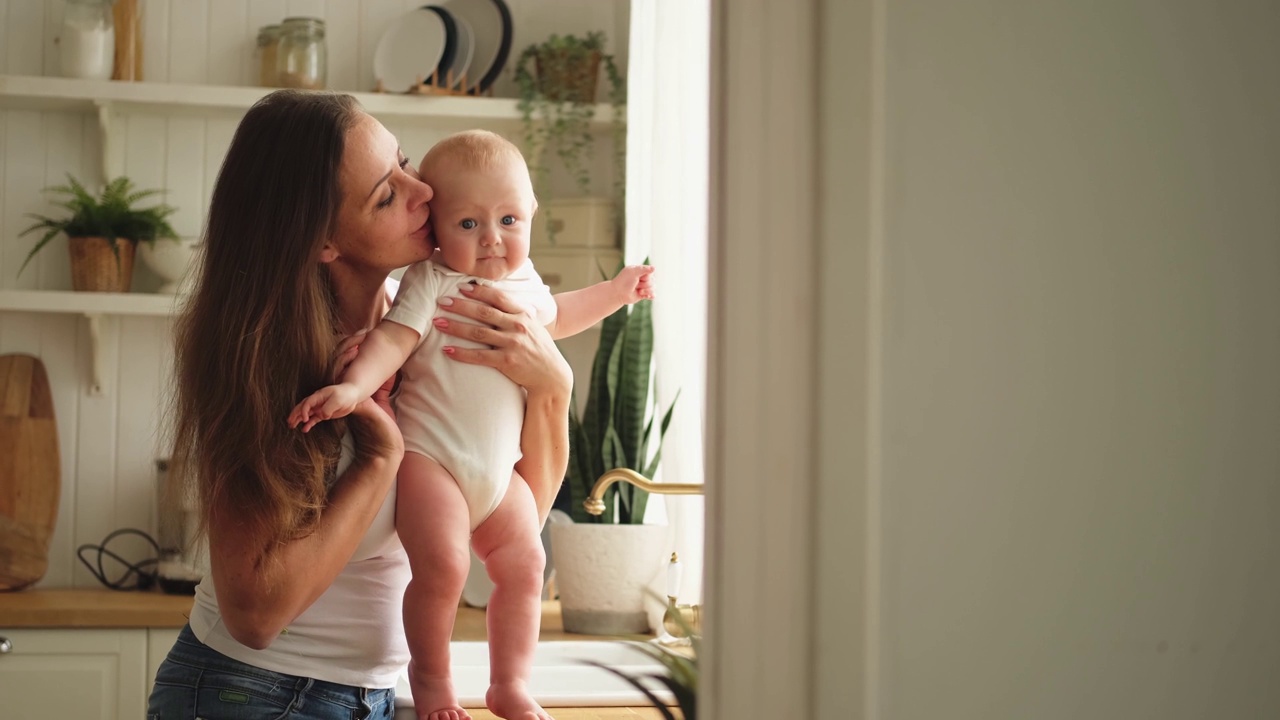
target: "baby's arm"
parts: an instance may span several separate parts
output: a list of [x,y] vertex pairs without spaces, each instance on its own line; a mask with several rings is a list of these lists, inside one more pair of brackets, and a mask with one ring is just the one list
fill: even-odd
[[369,397],[393,374],[401,367],[418,343],[419,335],[415,330],[393,321],[384,320],[368,334],[360,346],[358,353],[342,374],[340,383],[320,389],[295,406],[288,419],[289,427],[297,427],[301,422],[305,433],[321,421],[343,417],[351,413],[360,402]]
[[594,325],[626,305],[654,297],[652,281],[653,266],[637,265],[624,267],[612,280],[604,281],[579,290],[560,293],[554,296],[557,306],[556,320],[547,327],[550,333],[555,340],[574,335]]

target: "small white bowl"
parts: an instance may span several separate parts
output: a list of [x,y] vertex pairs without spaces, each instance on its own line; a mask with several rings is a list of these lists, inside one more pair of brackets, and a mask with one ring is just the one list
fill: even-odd
[[174,294],[183,289],[184,281],[196,255],[200,249],[198,238],[184,238],[177,241],[166,239],[158,239],[153,242],[143,242],[138,244],[138,252],[146,264],[158,275],[167,282],[158,289],[159,293]]

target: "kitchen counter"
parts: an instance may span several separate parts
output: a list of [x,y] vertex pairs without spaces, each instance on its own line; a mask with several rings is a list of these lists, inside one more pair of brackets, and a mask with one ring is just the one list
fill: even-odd
[[192,596],[177,596],[151,592],[119,592],[107,590],[79,589],[37,589],[0,593],[0,629],[26,628],[180,628],[186,623],[193,601]]
[[[155,592],[121,592],[91,589],[36,589],[0,593],[0,631],[21,628],[180,628],[185,624],[193,602],[193,597],[168,595]],[[654,708],[630,708],[624,707],[584,708],[557,708],[552,711],[557,720],[659,720],[663,715]],[[558,601],[545,601],[543,605],[541,641],[643,639],[648,636],[609,637],[581,635],[563,632]],[[460,607],[453,638],[459,641],[480,641],[485,639],[485,617],[483,609]],[[496,716],[483,709],[471,709],[474,720],[496,720]]]
[[[180,628],[186,623],[193,601],[192,596],[177,596],[151,592],[121,592],[91,589],[34,589],[0,594],[0,628]],[[652,637],[645,635],[621,636],[582,635],[564,632],[558,601],[544,601],[540,637],[541,641],[586,640],[643,640]],[[460,607],[453,636],[454,641],[483,641],[486,637],[484,609]]]

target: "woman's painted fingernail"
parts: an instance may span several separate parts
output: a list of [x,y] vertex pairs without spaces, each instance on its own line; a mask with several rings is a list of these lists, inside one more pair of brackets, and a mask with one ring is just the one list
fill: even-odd
[[464,292],[471,292],[475,290],[475,285],[470,283],[464,283],[459,285],[459,289]]
[[441,318],[436,318],[432,321],[434,326],[440,328],[444,328],[448,326],[448,320]]
[[445,355],[452,356],[455,352],[455,348],[451,346],[446,346],[442,348]]
[[454,302],[451,297],[443,297],[438,300],[440,305],[445,306],[451,306]]

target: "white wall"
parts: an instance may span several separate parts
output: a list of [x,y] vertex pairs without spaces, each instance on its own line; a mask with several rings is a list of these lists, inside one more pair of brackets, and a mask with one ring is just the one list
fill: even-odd
[[[99,542],[112,530],[124,527],[153,528],[154,459],[165,454],[155,439],[163,377],[170,353],[167,320],[144,318],[104,319],[105,395],[87,396],[88,340],[83,321],[71,316],[0,312],[0,353],[27,352],[43,358],[53,386],[62,455],[62,496],[45,587],[97,585],[75,558],[76,546]],[[147,81],[204,84],[252,84],[255,77],[253,51],[257,28],[288,15],[313,15],[326,19],[330,88],[369,91],[372,85],[371,57],[378,38],[398,14],[422,3],[396,0],[144,0],[144,74]],[[101,145],[96,118],[71,113],[0,110],[0,288],[70,289],[66,247],[53,242],[19,278],[16,273],[34,238],[17,236],[30,222],[26,213],[53,211],[40,189],[63,181],[67,171],[91,181],[101,175]],[[199,235],[211,188],[237,120],[134,115],[117,119],[124,171],[142,187],[168,188],[167,202],[180,208],[173,225],[181,235]],[[625,0],[506,0],[513,17],[514,37],[506,74],[494,85],[497,95],[513,95],[509,74],[521,49],[553,32],[576,33],[603,28],[625,71],[629,3]],[[0,0],[0,74],[58,75],[55,39],[63,13],[64,0]],[[411,158],[419,157],[442,132],[403,123],[387,123]],[[160,281],[139,261],[133,290],[153,291]],[[133,559],[144,557],[142,544],[127,542],[112,546]],[[602,191],[608,192],[608,172],[596,172]],[[609,152],[602,147],[598,161],[607,168]]]
[[903,720],[985,718],[1254,718],[1280,715],[1280,323],[1280,4],[1229,0],[1089,0],[1070,2],[892,0],[884,3],[884,237],[882,554],[881,717]]

